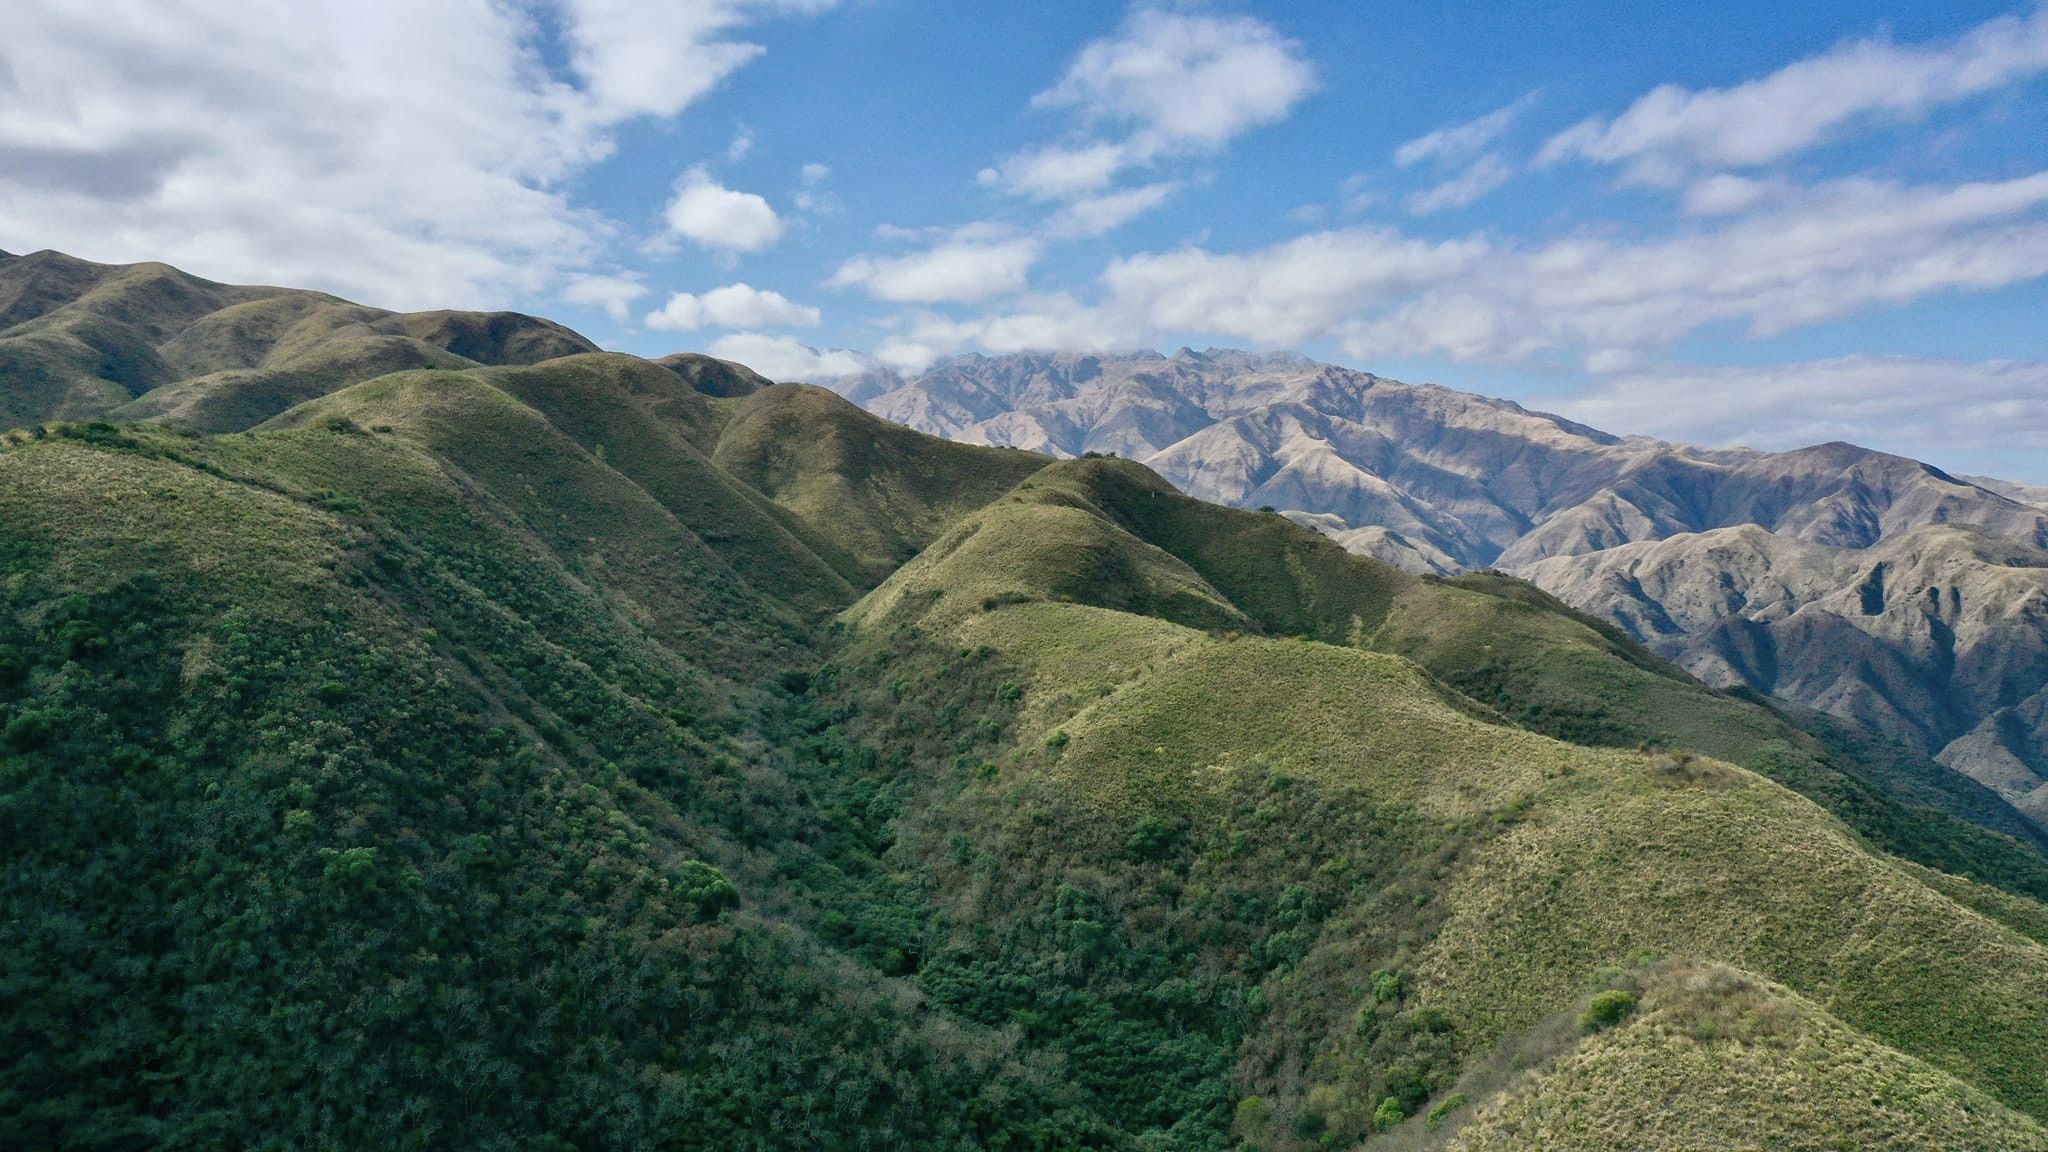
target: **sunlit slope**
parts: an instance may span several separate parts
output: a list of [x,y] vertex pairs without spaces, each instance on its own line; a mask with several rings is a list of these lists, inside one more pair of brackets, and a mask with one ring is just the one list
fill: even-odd
[[589,341],[557,323],[522,314],[445,311],[399,314],[304,290],[219,284],[161,264],[102,265],[47,251],[19,257],[0,256],[0,421],[0,428],[105,416],[126,420],[158,420],[207,433],[245,429],[304,400],[395,370],[534,363],[596,349]]
[[[1691,751],[1742,764],[1808,795],[1888,851],[2037,896],[2048,896],[2048,862],[2037,833],[1982,788],[1922,759],[1903,755],[1880,763],[1846,744],[1824,744],[1756,702],[1708,689],[1608,626],[1579,615],[1524,582],[1481,574],[1444,582],[1413,576],[1345,550],[1281,517],[1226,508],[1182,497],[1148,470],[1125,461],[1092,459],[1052,463],[997,502],[967,518],[855,612],[895,612],[907,600],[917,613],[971,611],[987,600],[1066,600],[1136,611],[1200,627],[1309,638],[1410,657],[1458,692],[1523,727],[1584,744]],[[984,532],[994,519],[1036,525]]]
[[710,417],[704,400],[671,374],[629,357],[575,357],[536,367],[390,375],[309,403],[278,418],[274,427],[344,427],[371,438],[394,436],[421,445],[476,490],[513,511],[526,528],[571,562],[605,565],[602,585],[640,588],[644,603],[699,602],[700,629],[710,635],[730,626],[729,617],[771,620],[843,603],[851,589],[766,501],[713,468],[688,437]]
[[736,400],[712,458],[722,469],[786,508],[855,559],[857,582],[869,587],[921,550],[953,521],[989,502],[1047,463],[1046,458],[1022,451],[966,447],[874,418],[833,393],[801,385],[775,385]]
[[1951,1076],[1871,1040],[1795,993],[1722,966],[1677,965],[1647,975],[1640,1007],[1621,1024],[1584,1040],[1550,1067],[1517,1083],[1458,1130],[1448,1146],[1458,1152],[1559,1148],[1624,1152],[1660,1148],[1709,1148],[1765,1152],[1821,1152],[1873,1148],[1934,1152],[1968,1149],[2023,1151],[2048,1147],[2048,1132]]
[[[1106,545],[1064,523],[1075,508],[1027,499],[1002,502],[962,525],[852,609],[847,618],[881,651],[916,634],[940,649],[986,650],[1020,668],[1020,727],[1013,757],[965,794],[945,821],[957,836],[965,812],[990,823],[976,835],[1034,847],[1019,877],[982,877],[957,894],[968,917],[1000,922],[1050,888],[1112,889],[1122,917],[1142,923],[1196,897],[1206,868],[1268,869],[1272,892],[1297,891],[1314,911],[1292,919],[1279,965],[1260,981],[1266,1011],[1241,1038],[1240,1084],[1283,1115],[1315,1110],[1333,1130],[1365,1131],[1377,1102],[1392,1095],[1408,1113],[1448,1096],[1466,1069],[1499,1044],[1513,1042],[1644,956],[1673,956],[1732,964],[1787,984],[1856,1028],[2036,1116],[2048,1113],[2048,947],[1950,900],[1803,797],[1732,764],[1684,755],[1574,746],[1482,716],[1408,659],[1341,646],[1202,630],[1066,593],[1018,586],[1035,549]],[[1370,850],[1324,843],[1298,820],[1308,811],[1329,822],[1392,821]],[[1143,881],[1098,871],[1161,828],[1168,870]],[[1384,1032],[1364,1030],[1376,970],[1401,972],[1400,1012]],[[1272,813],[1204,852],[1194,851],[1263,795]],[[1124,584],[1075,592],[1141,605]],[[1215,586],[1191,584],[1181,568],[1180,587],[1213,605]],[[1155,591],[1166,577],[1128,558]],[[1133,558],[1150,547],[1110,535]],[[1816,1112],[1798,1122],[1836,1131]]]

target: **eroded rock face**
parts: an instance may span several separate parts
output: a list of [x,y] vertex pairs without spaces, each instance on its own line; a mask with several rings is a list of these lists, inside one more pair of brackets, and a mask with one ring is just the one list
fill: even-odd
[[966,356],[943,362],[914,380],[882,374],[845,381],[841,389],[879,415],[956,439],[1068,455],[1108,452],[1142,461],[1194,496],[1245,507],[1272,507],[1358,551],[1420,573],[1496,566],[1530,579],[1576,607],[1609,618],[1713,684],[1748,686],[1873,726],[1990,785],[2038,820],[2048,819],[2048,488],[1953,476],[1920,462],[1836,442],[1785,453],[1707,449],[1614,435],[1505,402],[1431,385],[1413,386],[1292,356],[1184,349],[1175,354]]

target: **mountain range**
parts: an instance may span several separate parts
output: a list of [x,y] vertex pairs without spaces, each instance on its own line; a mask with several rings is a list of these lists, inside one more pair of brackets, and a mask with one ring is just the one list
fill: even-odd
[[1433,385],[1412,386],[1294,356],[1183,350],[1175,354],[963,356],[910,379],[882,372],[843,381],[840,390],[878,415],[933,434],[1066,456],[1106,453],[1141,461],[1190,495],[1239,507],[1272,507],[1353,550],[1419,573],[1497,568],[1528,579],[1573,606],[1618,624],[1646,645],[1717,687],[1744,686],[1875,729],[1990,786],[2038,822],[2048,817],[2048,491],[2016,483],[1952,476],[1930,465],[1837,442],[1783,453],[1706,449],[1610,434],[1522,407]]
[[[957,443],[886,421],[831,393],[688,353],[655,361],[594,350],[557,324],[513,314],[391,315],[315,294],[219,285],[157,265],[108,267],[46,254],[0,260],[0,396],[0,717],[0,1148],[975,1149],[1213,1152],[1345,1149],[2048,1149],[2048,836],[1984,785],[1828,713],[1699,680],[1612,625],[1500,570],[1420,574],[1356,553],[1290,517],[1197,499],[1142,462]],[[1440,390],[1387,390],[1388,398],[1624,451],[1658,452]],[[1502,489],[1553,483],[1539,452]],[[1510,514],[1473,496],[1465,522]]]

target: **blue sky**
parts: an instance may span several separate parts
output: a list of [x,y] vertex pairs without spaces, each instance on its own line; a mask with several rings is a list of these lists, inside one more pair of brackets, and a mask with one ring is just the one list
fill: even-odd
[[515,307],[563,318],[607,346],[642,354],[711,349],[785,378],[817,379],[881,364],[907,373],[952,352],[1198,346],[1288,347],[1399,379],[1436,381],[1559,411],[1612,430],[1771,448],[1846,438],[1960,469],[2048,483],[2048,9],[2024,3],[1580,4],[1137,3],[938,4],[925,0],[431,0],[336,3],[122,0],[82,17],[57,0],[28,0],[0,50],[0,248],[59,248],[99,260],[163,259],[217,278],[313,285],[386,307]]

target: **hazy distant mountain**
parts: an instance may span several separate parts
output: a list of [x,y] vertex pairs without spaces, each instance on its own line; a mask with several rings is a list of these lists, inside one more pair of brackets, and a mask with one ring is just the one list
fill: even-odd
[[1496,567],[1527,577],[1577,607],[1604,616],[1714,684],[1748,686],[1877,727],[1993,787],[2039,820],[2048,814],[2048,489],[1955,477],[1926,464],[1837,442],[1784,453],[1704,449],[1606,433],[1557,417],[1434,385],[1412,386],[1294,356],[1183,350],[1175,354],[966,356],[945,361],[913,380],[878,374],[846,381],[841,389],[876,414],[955,439],[1070,455],[1112,453],[1144,462],[1195,497],[1246,507],[1271,506],[1353,549],[1420,573]]
[[1986,477],[1965,476],[1964,479],[2015,500],[2048,510],[2048,487],[2023,484]]

